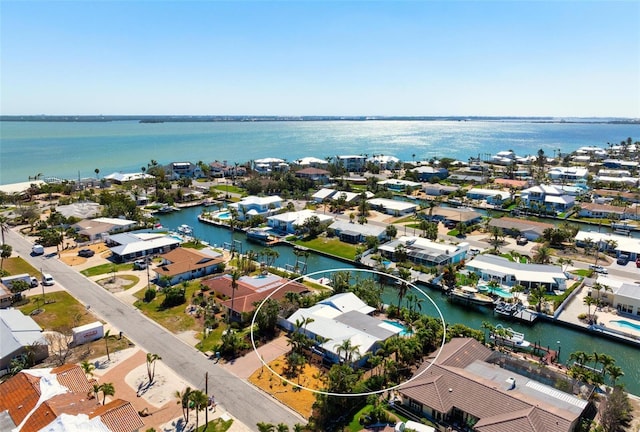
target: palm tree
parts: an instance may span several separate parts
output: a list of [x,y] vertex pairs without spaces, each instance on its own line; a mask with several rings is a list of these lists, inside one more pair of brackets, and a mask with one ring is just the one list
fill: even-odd
[[[93,384],[92,387],[92,392],[94,396],[95,399],[98,400],[98,395],[101,390],[101,386],[98,384]],[[89,398],[90,396],[91,392],[88,396]]]
[[588,310],[588,320],[591,324],[592,318],[592,316],[590,310],[591,306],[597,303],[597,300],[594,298],[590,296],[586,296],[583,301],[586,306],[587,304]]
[[533,261],[538,264],[547,264],[550,262],[551,258],[550,259],[551,253],[550,248],[549,248],[545,246],[540,246],[542,247],[539,247],[536,253],[533,257]]
[[616,386],[617,381],[620,377],[624,376],[624,373],[620,367],[615,365],[610,365],[607,370],[612,386]]
[[104,335],[105,344],[108,361],[110,361],[109,340],[115,337],[110,334],[110,330],[107,330]]
[[[343,363],[350,363],[357,358],[354,357],[359,356],[359,345],[352,345],[351,340],[346,338],[341,344],[336,344],[334,347],[338,356],[340,357]],[[344,357],[341,355],[344,354]]]
[[8,223],[9,219],[5,216],[4,215],[0,215],[0,231],[2,240],[2,244],[6,244],[5,239],[5,233],[7,233],[8,232],[10,228]]
[[100,170],[99,168],[96,168],[94,171],[96,175],[96,178],[99,178],[99,174]]
[[155,361],[163,359],[157,354],[147,353],[146,358],[146,364],[149,381],[149,386],[153,383],[155,375]]
[[92,363],[86,360],[85,360],[81,362],[81,368],[82,368],[84,372],[88,377],[93,376],[93,370],[95,370],[95,365]]
[[189,421],[189,413],[190,395],[193,391],[190,387],[186,387],[183,392],[177,391],[173,395],[178,399],[177,404],[181,405],[183,413],[183,417],[186,425]]
[[400,284],[398,290],[398,310],[400,309],[401,303],[403,299],[407,293],[409,288],[407,283],[411,276],[411,271],[401,266],[398,271],[398,275],[401,279]]
[[255,425],[258,427],[258,431],[261,432],[275,432],[275,427],[273,424],[262,422],[260,422]]
[[495,226],[491,226],[493,227],[490,227],[490,244],[495,248],[493,249],[497,252],[499,249],[500,245],[502,245],[504,235],[503,230],[499,227]]
[[289,426],[283,423],[279,423],[276,427],[276,432],[288,432],[289,430]]
[[112,383],[103,383],[100,387],[101,392],[102,391],[103,395],[103,399],[102,404],[105,405],[107,395],[108,396],[114,396],[115,394],[115,389]]
[[0,271],[3,267],[4,261],[6,258],[10,258],[12,254],[12,246],[8,244],[4,244],[0,245]]
[[199,390],[195,390],[190,393],[189,397],[189,401],[191,405],[195,411],[195,420],[196,418],[195,425],[195,430],[198,430],[199,426],[199,412],[205,410],[208,404],[208,397],[203,391]]
[[237,281],[242,276],[241,272],[237,269],[232,272],[231,277],[232,278],[231,282],[232,294],[231,303],[231,307],[229,311],[227,319],[228,323],[232,322],[231,321],[231,316],[234,312],[234,303],[236,290],[238,289],[238,285]]

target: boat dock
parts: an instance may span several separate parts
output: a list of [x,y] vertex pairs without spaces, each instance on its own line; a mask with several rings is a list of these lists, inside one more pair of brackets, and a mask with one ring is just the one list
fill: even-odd
[[505,319],[523,322],[528,324],[532,324],[538,319],[538,313],[525,308],[522,304],[511,304],[501,301],[496,304],[494,308],[494,315]]

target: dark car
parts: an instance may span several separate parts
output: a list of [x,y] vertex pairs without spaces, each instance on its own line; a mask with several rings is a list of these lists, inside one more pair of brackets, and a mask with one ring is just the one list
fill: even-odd
[[78,256],[87,258],[91,257],[95,255],[95,253],[93,250],[89,249],[82,249],[78,251]]
[[138,260],[133,263],[133,269],[136,270],[142,270],[147,268],[147,262],[144,260]]
[[518,246],[519,245],[524,245],[528,244],[528,239],[525,237],[519,237],[516,242]]

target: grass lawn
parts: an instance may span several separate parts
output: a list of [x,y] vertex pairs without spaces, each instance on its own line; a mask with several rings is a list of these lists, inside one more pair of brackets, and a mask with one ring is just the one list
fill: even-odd
[[133,263],[124,263],[120,264],[106,263],[93,267],[83,270],[80,273],[88,277],[90,277],[114,272],[114,266],[116,271],[124,271],[133,270]]
[[[350,432],[358,432],[364,429],[364,425],[360,425],[359,420],[362,416],[366,415],[373,409],[373,405],[367,404],[362,409],[355,413],[351,422],[346,426]],[[408,419],[399,417],[396,413],[388,410],[385,410],[391,421],[395,423],[399,421],[405,421]]]
[[39,278],[40,271],[29,264],[23,258],[19,257],[12,257],[4,260],[3,265],[3,269],[7,271],[10,275],[14,275],[26,273]]
[[393,222],[395,224],[401,224],[411,222],[415,223],[416,222],[416,218],[412,215],[411,215],[398,219]]
[[336,238],[317,237],[317,238],[309,240],[299,240],[295,241],[295,244],[340,257],[351,260],[355,260],[356,250],[356,246],[345,243]]
[[207,247],[206,245],[199,241],[195,241],[191,240],[187,242],[183,242],[180,246],[184,248],[192,248],[198,250],[199,250],[203,249]]
[[186,313],[185,310],[195,291],[199,289],[199,282],[196,282],[188,284],[185,295],[188,302],[169,308],[163,308],[161,304],[165,294],[159,291],[155,299],[148,303],[143,301],[145,289],[139,291],[134,295],[139,299],[133,304],[151,319],[157,322],[168,330],[174,333],[178,333],[190,330],[200,330],[194,317]]
[[47,304],[43,306],[42,295],[35,295],[28,298],[29,302],[25,305],[18,307],[26,316],[38,308],[44,311],[31,317],[45,330],[50,330],[69,329],[73,327],[90,323],[97,320],[95,316],[87,311],[85,307],[74,298],[66,292],[61,291],[46,294],[46,298]]
[[592,275],[593,271],[589,269],[580,269],[570,272],[579,276],[585,277],[589,277]]
[[244,194],[246,191],[242,188],[236,186],[230,185],[215,185],[217,186],[212,186],[212,190],[213,189],[219,190],[225,193],[229,192],[230,193]]
[[196,432],[204,432],[205,430],[208,432],[225,432],[230,429],[233,423],[233,419],[226,420],[226,421],[221,418],[216,419],[211,421],[206,425],[205,425],[199,426]]
[[[120,286],[121,289],[126,290],[136,285],[140,280],[141,279],[136,276],[132,275],[119,275],[118,274],[117,279],[121,279],[129,281],[125,284]],[[111,277],[108,277],[97,281],[97,283],[103,286],[113,279]]]

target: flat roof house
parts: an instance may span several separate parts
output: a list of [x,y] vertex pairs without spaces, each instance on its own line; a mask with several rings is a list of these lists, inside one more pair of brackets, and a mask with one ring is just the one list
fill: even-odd
[[545,229],[556,227],[552,224],[509,217],[502,217],[500,218],[494,218],[489,221],[489,226],[501,228],[505,233],[511,235],[517,232],[531,241],[535,241],[543,235]]
[[491,189],[476,188],[472,188],[467,191],[466,196],[470,199],[481,200],[485,201],[490,204],[497,205],[501,205],[504,201],[509,199],[511,195],[508,191],[504,191]]
[[617,310],[619,315],[626,315],[636,319],[640,319],[640,285],[639,285],[607,275],[599,275],[596,282],[602,287],[606,287],[607,289],[596,290],[593,286],[596,281],[595,279],[586,279],[585,284],[590,287],[588,295],[595,298],[601,298]]
[[483,255],[479,255],[467,262],[465,267],[479,275],[484,280],[496,280],[502,284],[509,286],[521,285],[528,289],[539,287],[545,287],[547,291],[553,291],[558,290],[562,291],[566,289],[566,282],[569,278],[565,274],[560,267],[551,265],[535,264],[528,264],[509,261],[508,259],[494,255],[487,254]]
[[412,170],[412,171],[416,173],[418,178],[421,182],[428,182],[433,180],[437,178],[437,180],[442,180],[446,179],[449,175],[448,169],[442,167],[420,166]]
[[399,404],[420,416],[444,425],[453,425],[456,430],[470,430],[478,432],[534,432],[538,431],[571,432],[575,430],[584,412],[592,407],[590,403],[573,395],[544,384],[536,380],[500,367],[492,362],[492,358],[499,355],[475,340],[468,338],[454,338],[444,346],[437,358],[425,361],[416,372],[413,378],[398,388]]
[[399,246],[403,247],[408,259],[414,263],[429,266],[433,266],[446,265],[450,263],[457,263],[465,259],[469,248],[469,244],[465,242],[456,245],[431,241],[425,238],[413,236],[402,236],[397,239],[384,244],[378,247],[378,249],[384,257],[396,261],[396,250]]
[[375,198],[367,200],[367,202],[372,208],[394,216],[401,216],[414,213],[420,208],[417,204],[409,202],[395,200],[383,198]]
[[333,216],[318,213],[312,210],[305,209],[300,211],[283,213],[267,217],[267,225],[277,231],[290,234],[295,233],[299,228],[303,226],[307,219],[314,216],[318,217],[321,223],[329,223],[335,220]]
[[339,219],[333,222],[328,228],[334,230],[341,241],[354,244],[365,242],[367,237],[375,237],[381,241],[386,238],[386,227],[377,225],[365,224],[359,224],[351,223],[347,221]]
[[640,239],[631,237],[607,233],[603,233],[592,231],[586,231],[580,230],[577,234],[575,238],[576,245],[583,247],[589,240],[601,250],[610,250],[614,251],[618,257],[623,254],[629,256],[630,260],[636,260],[640,255]]

